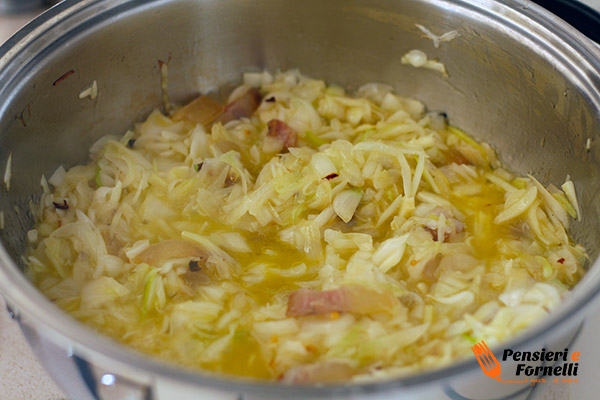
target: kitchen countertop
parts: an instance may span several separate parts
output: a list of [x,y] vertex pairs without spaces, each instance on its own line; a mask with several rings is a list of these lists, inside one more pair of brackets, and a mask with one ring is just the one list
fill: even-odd
[[[4,301],[0,297],[0,399],[23,400],[53,400],[66,399],[65,395],[56,385],[41,366],[27,344],[17,324],[11,320],[5,309]],[[600,371],[600,348],[597,344],[597,337],[600,330],[600,303],[597,302],[595,309],[591,311],[581,332],[572,347],[585,350],[585,357],[581,355],[579,384],[548,384],[541,390],[536,391],[534,398],[558,400],[569,399],[590,399],[597,398],[598,386],[598,371]],[[13,33],[39,13],[38,11],[18,15],[0,16],[0,45]],[[582,2],[600,11],[600,0],[583,0]]]
[[[5,400],[52,400],[67,399],[64,394],[51,379],[37,360],[24,338],[17,324],[11,320],[6,310],[4,301],[0,296],[0,399]],[[0,15],[0,44],[43,10],[38,10],[32,12],[16,15]]]

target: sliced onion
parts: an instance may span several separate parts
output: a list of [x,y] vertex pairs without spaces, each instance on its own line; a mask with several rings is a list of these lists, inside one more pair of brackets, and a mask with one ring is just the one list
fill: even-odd
[[204,261],[207,257],[206,252],[199,246],[187,241],[179,240],[167,240],[155,244],[148,247],[139,254],[135,256],[134,261],[138,263],[148,263],[146,264],[157,266],[170,259],[185,258],[199,258]]
[[172,119],[176,121],[183,120],[187,120],[207,126],[209,124],[223,112],[224,108],[221,104],[213,100],[206,96],[201,96],[181,108],[172,114]]
[[357,190],[349,189],[344,191],[337,195],[333,202],[333,208],[336,214],[347,224],[352,218],[362,198],[362,193]]

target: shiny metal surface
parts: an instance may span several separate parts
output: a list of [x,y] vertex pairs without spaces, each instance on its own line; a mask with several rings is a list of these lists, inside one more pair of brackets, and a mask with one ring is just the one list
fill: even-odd
[[43,0],[0,0],[0,13],[14,13],[34,10],[35,9],[44,6],[49,1]]
[[[191,373],[141,356],[91,331],[57,309],[30,284],[19,269],[26,231],[34,224],[27,205],[38,197],[40,174],[49,175],[60,163],[68,167],[86,160],[88,147],[102,134],[120,133],[161,105],[158,60],[169,61],[169,97],[183,101],[198,93],[230,85],[246,70],[299,68],[304,73],[349,87],[375,80],[393,84],[398,92],[424,101],[431,110],[446,110],[452,123],[495,146],[508,164],[521,173],[533,172],[544,183],[562,183],[568,172],[575,183],[584,217],[582,222],[573,224],[574,237],[588,248],[593,262],[600,251],[600,144],[600,51],[574,29],[531,3],[523,1],[445,0],[286,1],[206,0],[87,0],[64,2],[37,19],[0,48],[0,172],[12,152],[13,174],[10,192],[0,188],[0,210],[5,212],[6,226],[0,233],[0,290],[19,317],[25,333],[39,355],[51,350],[61,354],[46,358],[52,370],[58,357],[65,361],[59,370],[73,370],[62,382],[67,391],[91,397],[113,398],[96,387],[105,373],[116,373],[118,379],[152,398],[169,398],[173,388],[179,389],[178,398],[227,398],[255,398],[364,397],[438,398],[452,390],[465,394],[482,384],[484,395],[495,396],[513,388],[496,387],[482,376],[474,358],[445,368],[387,382],[342,386],[301,388],[255,383]],[[549,343],[566,344],[600,286],[600,265],[595,264],[573,293],[552,316],[506,344],[516,349]],[[447,80],[432,72],[400,64],[401,54],[418,47],[445,63],[450,76]],[[413,24],[419,23],[438,33],[454,29],[461,35],[436,50]],[[100,93],[95,101],[78,99],[78,94],[95,79]],[[585,147],[588,137],[593,142],[589,152]]]

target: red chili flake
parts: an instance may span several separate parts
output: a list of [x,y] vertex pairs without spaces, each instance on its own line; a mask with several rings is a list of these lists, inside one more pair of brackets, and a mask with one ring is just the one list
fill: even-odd
[[565,260],[565,258],[561,258],[557,260],[558,263],[563,264],[564,264]]
[[307,344],[306,346],[305,344],[305,349],[310,352],[316,352],[318,350],[317,347],[311,344]]
[[198,172],[202,169],[203,166],[203,162],[202,162],[198,164],[196,164],[194,165],[194,169],[197,173]]
[[328,175],[325,178],[325,179],[330,180],[335,178],[339,176],[337,173],[332,173]]
[[270,97],[265,99],[265,102],[267,102],[271,103],[276,101],[275,97],[273,96]]
[[58,221],[58,227],[61,227],[62,225],[62,221],[60,218]]
[[63,199],[63,203],[62,204],[55,202],[53,202],[53,204],[55,207],[55,208],[63,210],[67,210],[69,207],[66,199]]
[[53,82],[53,86],[56,86],[75,72],[73,69],[71,69],[65,73]]

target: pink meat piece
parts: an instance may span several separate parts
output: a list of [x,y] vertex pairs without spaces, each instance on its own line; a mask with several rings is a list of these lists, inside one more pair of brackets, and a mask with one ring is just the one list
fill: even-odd
[[272,119],[267,123],[268,129],[268,135],[276,138],[281,142],[284,149],[291,147],[295,147],[297,144],[297,134],[295,130],[286,123],[278,119]]
[[398,304],[398,300],[389,289],[382,292],[359,285],[347,285],[333,290],[321,291],[306,289],[300,289],[290,294],[288,301],[287,315],[291,317],[296,317],[310,315],[321,315],[336,312],[348,312],[360,314],[367,314],[384,311],[389,312]]
[[254,88],[251,88],[240,97],[226,105],[222,114],[213,121],[215,123],[220,122],[224,124],[230,121],[246,117],[250,117],[256,110],[259,106],[261,101],[261,96],[258,90]]

